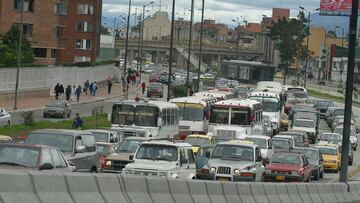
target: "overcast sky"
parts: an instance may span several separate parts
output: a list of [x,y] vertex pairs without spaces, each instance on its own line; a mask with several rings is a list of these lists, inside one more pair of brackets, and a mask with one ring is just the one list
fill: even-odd
[[[309,10],[313,10],[319,7],[320,0],[205,0],[205,19],[213,19],[220,23],[233,24],[232,20],[240,16],[241,21],[246,20],[249,22],[260,22],[262,18],[262,15],[266,15],[271,16],[272,8],[287,8],[291,9],[291,15],[296,16],[300,5]],[[119,15],[122,13],[127,13],[129,0],[103,0],[103,16],[112,17]],[[142,5],[147,4],[152,1],[156,4],[159,5],[161,1],[161,10],[171,12],[172,0],[137,0],[132,0],[132,13],[135,13],[136,7],[138,14],[142,9]],[[191,0],[176,0],[176,5],[175,9],[176,17],[174,18],[183,17],[189,19],[190,15],[189,8],[190,10]],[[200,21],[201,13],[201,0],[195,0],[195,21]],[[153,5],[146,8],[150,10],[148,14],[154,13],[154,12],[159,10],[159,6]]]

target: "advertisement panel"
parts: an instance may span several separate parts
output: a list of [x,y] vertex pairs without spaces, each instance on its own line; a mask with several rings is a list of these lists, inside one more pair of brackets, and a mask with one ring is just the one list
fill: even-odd
[[343,16],[349,16],[351,13],[352,0],[320,0],[320,15],[324,15]]

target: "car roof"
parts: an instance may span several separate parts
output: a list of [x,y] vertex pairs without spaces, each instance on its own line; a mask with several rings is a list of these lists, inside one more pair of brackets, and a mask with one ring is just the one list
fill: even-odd
[[275,152],[274,156],[280,154],[286,154],[297,155],[304,156],[303,153],[299,152],[287,151],[280,151],[276,153]]
[[191,134],[186,137],[189,138],[187,137],[191,138],[203,138],[210,139],[210,136],[206,135],[196,134]]
[[320,151],[316,148],[304,147],[295,147],[291,150],[296,150],[297,149],[302,150],[306,150],[307,151],[309,150],[312,151],[310,150],[315,151]]
[[112,145],[116,145],[116,143],[102,142],[96,142],[96,145],[105,145],[109,146]]
[[245,138],[245,139],[249,137],[250,138],[255,138],[268,140],[272,139],[270,137],[263,135],[250,135]]
[[315,146],[315,147],[319,147],[330,148],[336,148],[339,147],[335,144],[323,143],[324,144],[321,143],[316,145]]
[[303,131],[283,131],[285,132],[280,132],[279,136],[280,135],[303,135],[306,133]]
[[149,137],[127,137],[123,140],[133,140],[146,141],[152,139]]
[[52,146],[44,145],[34,144],[18,143],[0,143],[0,146],[18,147],[29,148],[39,148],[37,149],[44,148],[50,148],[57,149],[56,147]]
[[117,131],[112,130],[98,129],[89,129],[84,131],[93,132],[106,133],[110,133],[111,132],[112,133]]
[[151,139],[146,142],[141,143],[144,144],[149,144],[164,145],[178,147],[192,147],[192,145],[185,142],[174,142],[166,140],[157,140]]
[[83,135],[93,135],[89,132],[76,130],[62,129],[40,129],[42,130],[37,130],[30,132],[30,135],[35,134],[58,134],[74,136]]
[[293,136],[287,135],[276,135],[272,138],[280,138],[289,139],[293,139]]
[[257,145],[250,141],[240,140],[231,140],[229,141],[221,142],[216,145],[237,145],[241,146],[256,147]]

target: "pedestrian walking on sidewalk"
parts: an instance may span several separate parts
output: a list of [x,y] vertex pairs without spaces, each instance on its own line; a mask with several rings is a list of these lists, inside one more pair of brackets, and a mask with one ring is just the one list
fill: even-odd
[[108,94],[110,94],[111,93],[112,83],[111,79],[109,79],[108,82]]
[[94,83],[92,81],[89,87],[91,97],[93,94],[93,87]]
[[79,117],[79,113],[76,113],[76,118],[75,116],[74,120],[72,124],[72,127],[75,129],[81,130],[81,127],[82,129],[84,123],[80,116]]
[[76,93],[76,88],[74,84],[71,90],[71,101],[75,101]]
[[60,85],[61,84],[57,83],[54,89],[55,99],[58,100],[60,92]]
[[62,96],[65,92],[65,90],[62,84],[60,84],[60,89],[59,87],[60,92],[59,97],[62,98]]
[[96,92],[98,88],[97,85],[96,81],[93,83],[92,90],[93,95],[91,96],[96,96]]
[[71,87],[72,86],[68,85],[65,92],[67,102],[68,101],[70,100],[71,91]]
[[84,93],[87,95],[88,90],[90,86],[89,81],[90,80],[87,80],[84,85]]
[[141,85],[142,90],[142,94],[144,94],[145,93],[146,85],[144,81]]
[[76,90],[76,94],[77,102],[79,102],[81,93],[82,91],[81,92],[81,87],[80,84]]

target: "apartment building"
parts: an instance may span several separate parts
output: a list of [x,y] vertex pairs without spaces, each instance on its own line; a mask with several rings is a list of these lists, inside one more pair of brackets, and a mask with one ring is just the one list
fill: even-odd
[[[43,64],[68,63],[89,61],[94,63],[99,52],[100,36],[99,28],[101,21],[102,0],[56,0],[52,1],[44,0],[23,0],[23,31],[24,35],[31,43],[34,52],[36,63]],[[12,25],[20,24],[21,12],[21,4],[22,0],[8,0],[6,1],[0,1],[0,35],[9,31]]]

